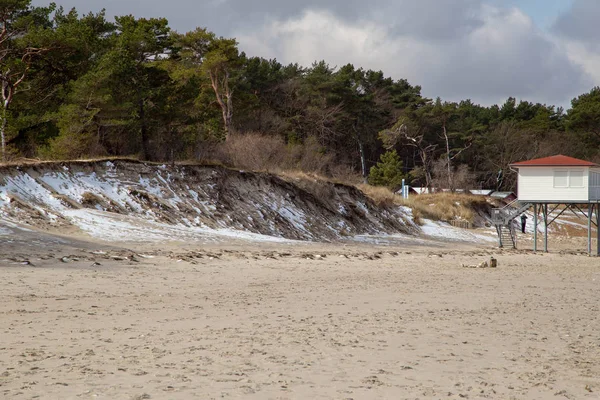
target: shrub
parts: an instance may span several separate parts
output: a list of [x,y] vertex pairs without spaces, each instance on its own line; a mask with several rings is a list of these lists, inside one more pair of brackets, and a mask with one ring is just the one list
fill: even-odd
[[403,172],[403,164],[395,150],[385,152],[380,158],[380,162],[371,168],[369,176],[369,184],[376,186],[386,186],[392,190],[396,190],[400,187],[405,176]]
[[450,173],[448,170],[448,163],[446,159],[442,158],[433,162],[432,171],[432,183],[433,187],[441,189],[448,189],[454,192],[458,189],[468,189],[474,187],[476,181],[475,176],[469,169],[468,165],[462,164],[450,167]]
[[285,160],[286,152],[286,146],[281,138],[253,133],[232,136],[223,145],[223,152],[230,164],[238,168],[256,171],[275,171],[280,169]]
[[364,193],[368,197],[372,200],[379,206],[392,206],[398,202],[399,202],[401,198],[385,187],[379,186],[373,186],[365,184],[359,184],[355,186]]
[[286,169],[297,169],[301,171],[320,174],[324,174],[328,173],[334,163],[333,157],[325,152],[323,147],[319,143],[315,137],[307,137],[303,143],[293,143],[288,146],[288,160],[286,164]]
[[246,133],[232,136],[225,142],[208,142],[196,150],[196,159],[201,162],[213,164],[222,164],[237,168],[255,171],[279,172],[286,171],[300,171],[306,173],[331,176],[335,178],[346,177],[355,181],[356,177],[347,167],[336,165],[333,156],[327,153],[315,138],[309,137],[302,143],[297,142],[286,144],[282,137],[265,135],[257,133]]

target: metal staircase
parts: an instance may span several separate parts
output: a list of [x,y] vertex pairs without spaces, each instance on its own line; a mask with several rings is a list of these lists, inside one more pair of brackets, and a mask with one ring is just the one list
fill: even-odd
[[499,248],[510,246],[515,249],[517,244],[517,239],[516,230],[512,223],[508,225],[496,225],[496,229],[498,234],[499,240]]
[[497,208],[492,210],[492,221],[496,228],[498,235],[499,243],[499,247],[502,248],[508,245],[516,249],[517,241],[517,235],[514,222],[514,219],[520,215],[533,205],[530,203],[521,203],[517,200],[516,200],[502,208]]

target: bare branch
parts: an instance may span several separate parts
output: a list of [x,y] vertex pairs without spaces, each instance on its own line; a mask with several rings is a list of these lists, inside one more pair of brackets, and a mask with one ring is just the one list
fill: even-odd
[[[457,151],[457,153],[453,155],[450,159],[453,160],[459,156],[462,153],[467,150],[471,147],[472,147],[473,142],[469,142],[469,143],[466,147],[462,148],[461,149]],[[453,150],[455,150],[454,148]]]

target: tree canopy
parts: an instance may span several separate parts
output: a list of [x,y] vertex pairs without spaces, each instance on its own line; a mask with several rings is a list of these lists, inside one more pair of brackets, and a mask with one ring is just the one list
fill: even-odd
[[[379,182],[378,175],[387,176],[386,165],[402,166],[402,176],[420,186],[430,186],[435,182],[454,189],[453,170],[469,171],[476,186],[495,188],[498,172],[510,175],[509,164],[522,159],[561,153],[600,162],[600,88],[594,88],[574,99],[568,112],[559,107],[508,98],[503,104],[485,107],[468,100],[453,102],[423,97],[420,86],[386,76],[383,71],[366,70],[352,64],[333,66],[321,59],[306,67],[245,55],[234,38],[222,38],[202,27],[183,33],[173,31],[165,18],[139,18],[128,14],[109,21],[103,11],[81,15],[74,9],[66,11],[61,6],[34,7],[29,0],[5,0],[0,3],[0,75],[2,102],[0,128],[3,160],[18,157],[57,159],[106,156],[135,156],[145,160],[168,161],[218,158],[218,144],[251,134],[285,144],[292,159],[304,158],[295,165],[307,165],[310,151],[320,160],[329,160],[330,164],[319,169],[332,175],[342,170]],[[515,181],[504,179],[502,189],[511,189]]]

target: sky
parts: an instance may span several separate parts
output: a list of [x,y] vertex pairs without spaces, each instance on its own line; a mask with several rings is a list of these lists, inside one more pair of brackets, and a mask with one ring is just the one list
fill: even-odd
[[[274,58],[283,63],[298,63],[308,67],[316,60],[325,60],[331,66],[341,66],[350,63],[368,69],[380,70],[395,79],[406,79],[413,85],[420,85],[425,96],[451,101],[469,99],[482,105],[501,104],[509,97],[569,108],[571,99],[600,85],[600,45],[597,41],[597,23],[600,19],[600,0],[253,0],[54,0],[67,9],[74,7],[82,13],[106,9],[107,16],[131,14],[137,17],[166,17],[172,29],[182,32],[203,26],[221,36],[237,38],[241,50],[252,56]],[[48,5],[47,1],[33,0],[33,5]]]

